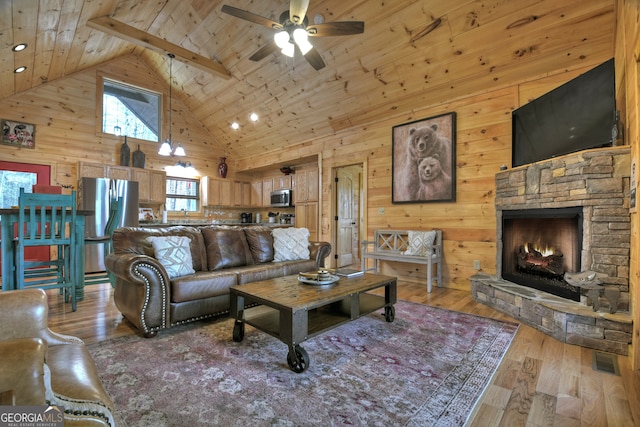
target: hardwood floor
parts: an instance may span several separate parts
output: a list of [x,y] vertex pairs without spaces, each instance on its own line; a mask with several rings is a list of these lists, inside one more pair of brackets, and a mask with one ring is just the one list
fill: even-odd
[[[617,356],[621,376],[592,370],[592,350],[562,343],[526,325],[521,325],[514,340],[470,420],[469,426],[640,426],[640,376],[632,371],[628,358]],[[74,313],[55,291],[49,291],[50,315],[50,328],[56,331],[80,337],[88,344],[126,335],[139,334],[121,315],[113,303],[113,291],[110,284],[87,286],[84,300],[78,303],[78,310]],[[508,321],[514,319],[493,309],[473,301],[469,292],[437,288],[429,295],[423,285],[399,282],[397,298]]]

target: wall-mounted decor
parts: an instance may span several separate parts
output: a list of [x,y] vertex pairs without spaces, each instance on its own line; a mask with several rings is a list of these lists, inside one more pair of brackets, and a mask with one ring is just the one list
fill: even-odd
[[2,134],[1,144],[34,149],[35,147],[35,125],[31,124],[8,120],[2,119],[1,118]]
[[392,133],[393,142],[392,155],[392,203],[414,203],[455,201],[455,153],[456,113],[453,112],[394,126]]

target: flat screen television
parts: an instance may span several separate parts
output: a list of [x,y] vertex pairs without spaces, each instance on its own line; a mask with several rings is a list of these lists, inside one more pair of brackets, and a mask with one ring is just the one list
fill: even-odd
[[614,60],[611,59],[517,109],[512,112],[512,167],[515,167],[587,149],[609,146],[613,145],[612,129],[616,123],[615,89],[615,77]]

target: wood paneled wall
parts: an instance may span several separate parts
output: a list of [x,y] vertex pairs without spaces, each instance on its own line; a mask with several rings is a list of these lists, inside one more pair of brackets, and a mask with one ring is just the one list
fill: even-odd
[[[469,277],[474,274],[473,261],[479,259],[483,272],[494,275],[496,271],[496,252],[495,175],[502,165],[511,166],[511,112],[515,108],[611,58],[613,52],[593,55],[582,69],[568,71],[562,70],[515,84],[449,102],[424,107],[409,114],[390,117],[371,125],[351,128],[332,136],[315,140],[313,144],[291,146],[288,151],[239,160],[239,168],[284,161],[320,152],[322,160],[322,239],[333,242],[332,205],[332,168],[363,162],[366,176],[365,191],[366,237],[371,238],[376,228],[423,229],[439,228],[443,230],[444,248],[444,286],[466,290],[470,289]],[[391,204],[392,172],[392,126],[453,111],[457,112],[456,152],[457,178],[455,203]],[[424,267],[412,264],[386,263],[382,272],[399,276],[404,280],[423,282],[427,276]]]
[[[106,164],[119,164],[119,152],[123,139],[98,132],[99,126],[96,110],[96,99],[98,74],[165,94],[164,105],[165,115],[168,119],[168,82],[161,79],[136,55],[128,55],[102,65],[98,68],[91,69],[42,85],[13,97],[0,100],[0,118],[36,124],[35,149],[29,149],[0,145],[0,158],[9,161],[52,165],[51,185],[77,186],[77,162],[81,160]],[[216,174],[219,157],[228,155],[216,139],[191,114],[181,101],[175,98],[175,90],[172,104],[173,140],[181,142],[187,151],[187,157],[181,160],[188,160],[194,165],[197,175]],[[129,138],[128,143],[133,153],[139,144],[146,157],[145,169],[170,169],[179,159],[174,157],[162,157],[157,155],[158,143]],[[168,124],[163,122],[162,140],[168,133]],[[235,169],[232,163],[228,177],[233,178]]]
[[[624,134],[625,143],[631,145],[631,156],[637,160],[640,159],[640,148],[638,142],[640,135],[638,104],[640,100],[639,90],[640,58],[640,4],[633,0],[617,0],[616,8],[617,16],[616,50],[615,55],[616,60],[617,104],[620,110],[623,123],[620,127]],[[640,240],[639,232],[640,228],[640,216],[636,213],[632,213],[631,218],[630,267],[629,285],[634,327],[632,348],[629,354],[635,371],[640,373],[640,291],[638,281],[640,264],[638,260]]]

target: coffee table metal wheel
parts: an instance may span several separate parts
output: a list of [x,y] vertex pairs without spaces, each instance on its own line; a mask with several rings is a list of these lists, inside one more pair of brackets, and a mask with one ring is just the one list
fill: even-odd
[[245,325],[243,321],[236,320],[234,325],[233,332],[233,341],[236,342],[241,342],[243,339],[245,331]]
[[[309,356],[306,350],[299,345],[294,345],[296,346],[291,347],[287,355],[287,359],[288,365],[293,372],[299,373],[303,372],[309,365],[310,361]],[[293,355],[291,354],[293,349]]]
[[388,322],[393,322],[395,318],[395,310],[394,306],[386,306],[385,309],[385,320]]

